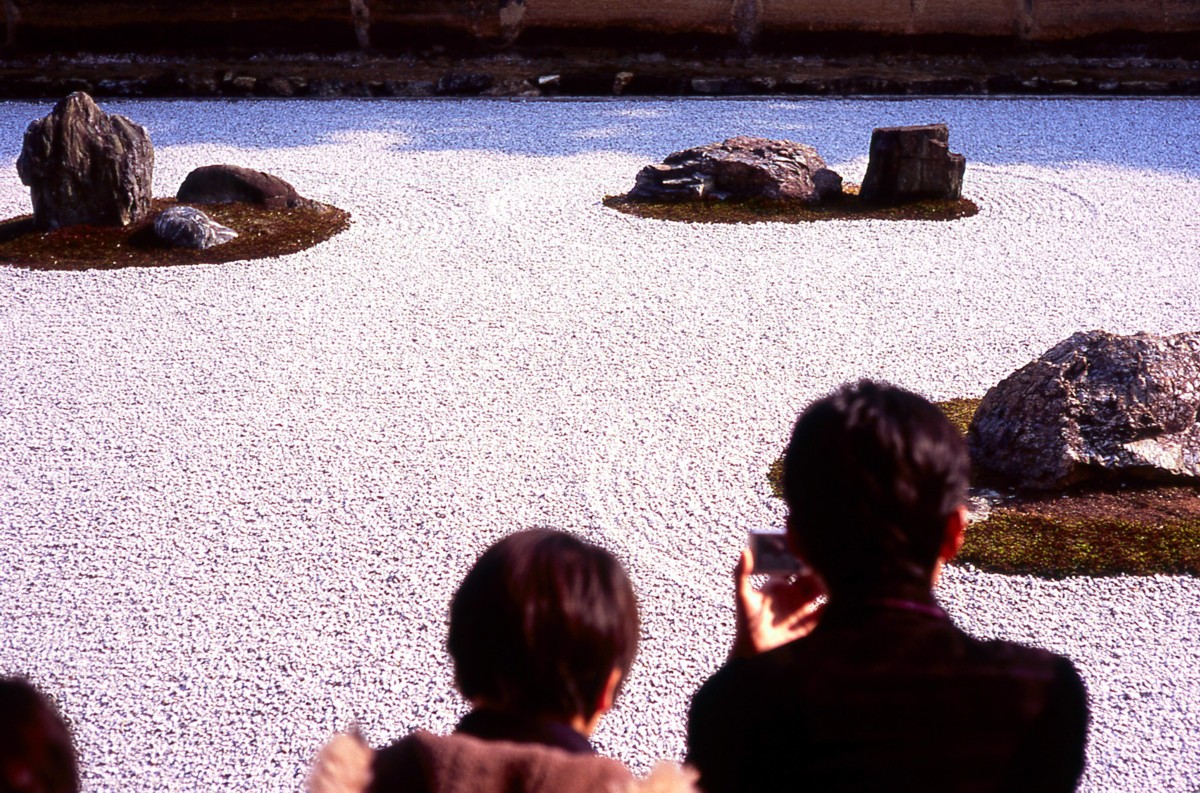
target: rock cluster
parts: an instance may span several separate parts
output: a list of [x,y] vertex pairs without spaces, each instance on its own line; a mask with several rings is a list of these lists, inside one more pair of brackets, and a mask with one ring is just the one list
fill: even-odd
[[826,167],[825,162],[813,147],[789,141],[740,136],[720,142],[678,151],[666,157],[662,164],[648,165],[637,174],[635,186],[628,195],[631,200],[653,202],[672,202],[706,199],[744,199],[757,198],[815,204],[842,193],[842,177]]
[[1100,331],[1080,332],[1063,341],[992,388],[982,400],[967,435],[975,469],[1016,486],[1049,491],[1085,481],[1139,479],[1200,481],[1200,331],[1167,336],[1141,334],[1122,336]]
[[27,129],[17,167],[22,183],[30,187],[35,225],[45,229],[82,224],[115,226],[127,225],[145,217],[150,212],[154,156],[150,138],[144,128],[124,117],[103,112],[87,94],[77,91],[59,102],[48,116],[32,122]]
[[267,173],[233,165],[222,164],[204,166],[191,171],[187,176],[177,192],[177,198],[180,202],[195,203],[221,203],[238,202],[258,204],[271,208],[284,208],[305,205],[308,201],[300,196],[292,185],[280,178]]
[[153,227],[156,236],[164,243],[173,247],[183,247],[197,249],[205,249],[228,242],[238,236],[237,232],[213,220],[201,210],[187,206],[174,206],[163,211],[155,218]]
[[[105,114],[86,93],[75,92],[58,103],[47,117],[35,120],[28,127],[17,166],[22,182],[30,187],[35,227],[50,229],[79,225],[131,225],[149,216],[152,204],[153,150],[146,130],[123,116]],[[180,203],[251,203],[274,209],[305,207],[326,211],[326,206],[300,196],[293,186],[275,175],[238,166],[225,164],[203,166],[190,172],[177,191]],[[167,246],[206,249],[238,237],[238,232],[216,222],[196,207],[180,205],[164,210],[153,219],[153,234]]]
[[944,124],[916,126],[876,128],[871,137],[869,163],[859,196],[865,201],[880,204],[894,204],[923,199],[955,200],[960,198],[966,161],[962,155],[950,152],[948,146],[948,127]]

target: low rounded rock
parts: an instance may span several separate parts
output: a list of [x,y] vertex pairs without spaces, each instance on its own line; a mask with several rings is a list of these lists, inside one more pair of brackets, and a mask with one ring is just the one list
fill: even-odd
[[236,202],[257,204],[272,208],[290,208],[307,203],[288,182],[274,175],[244,167],[226,164],[201,166],[188,174],[177,192],[177,200],[190,203],[227,203]]

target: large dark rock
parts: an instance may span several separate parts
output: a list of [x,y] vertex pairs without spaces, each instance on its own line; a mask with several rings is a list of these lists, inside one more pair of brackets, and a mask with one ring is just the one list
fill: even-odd
[[155,218],[153,226],[155,234],[161,241],[170,246],[204,249],[225,243],[237,237],[237,232],[213,220],[204,212],[193,207],[183,206],[174,206],[163,211]]
[[895,204],[924,199],[940,199],[955,200],[960,198],[966,161],[962,155],[950,152],[948,145],[948,127],[943,124],[920,126],[876,128],[871,137],[869,165],[859,195],[865,201],[881,204]]
[[189,203],[229,203],[233,202],[259,204],[271,208],[295,207],[305,205],[309,202],[300,196],[292,185],[280,178],[267,173],[233,165],[210,165],[198,168],[189,173],[177,192],[177,201]]
[[740,136],[725,141],[675,152],[667,157],[662,164],[648,165],[637,174],[635,186],[628,195],[629,199],[651,202],[670,202],[711,199],[721,200],[758,198],[814,204],[842,193],[842,177],[826,167],[825,162],[813,147],[789,141]]
[[1196,423],[1200,400],[1200,331],[1162,337],[1145,334],[1121,336],[1097,330],[1073,335],[996,385],[985,395],[969,428],[968,440],[975,469],[1016,486],[1035,489],[1055,489],[1090,480],[1177,479],[1200,481],[1200,424]]
[[104,113],[86,93],[76,92],[59,102],[48,116],[31,123],[26,131],[17,169],[22,182],[30,187],[35,225],[48,229],[81,224],[123,226],[141,220],[149,213],[152,199],[153,150],[149,136],[144,128],[124,117]]

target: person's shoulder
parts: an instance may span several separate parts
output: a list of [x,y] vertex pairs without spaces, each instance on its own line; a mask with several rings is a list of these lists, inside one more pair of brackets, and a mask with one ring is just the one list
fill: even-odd
[[419,751],[421,745],[430,741],[438,741],[439,737],[423,730],[417,730],[375,751],[375,760],[377,764],[383,759],[395,759],[411,756]]
[[423,746],[430,738],[436,740],[438,737],[423,731],[417,731],[397,740],[375,752],[372,764],[372,784],[369,791],[383,791],[394,789],[423,790],[427,789],[425,768],[422,757],[425,753]]
[[700,772],[700,789],[715,793],[754,789],[769,790],[788,785],[791,769],[776,762],[777,746],[782,743],[789,752],[806,745],[802,738],[804,720],[796,718],[796,705],[804,700],[796,694],[808,684],[801,643],[808,639],[800,639],[793,643],[752,657],[731,659],[703,684],[693,697],[687,723],[687,761]]
[[[742,693],[747,689],[755,687],[761,678],[765,653],[749,657],[730,658],[702,684],[693,697],[693,702],[713,698]],[[764,665],[769,668],[772,664]]]
[[689,720],[715,719],[727,723],[729,719],[757,719],[762,717],[761,710],[772,711],[779,695],[805,680],[803,673],[811,640],[806,637],[769,651],[748,657],[730,659],[699,687],[692,699]]
[[[634,780],[627,768],[617,760],[593,754],[578,754],[547,745],[483,739],[460,733],[443,736],[417,731],[380,751],[376,764],[377,782],[384,779],[419,779],[425,781],[425,789],[434,790],[442,787],[439,781],[454,776],[456,788],[484,791],[495,789],[498,781],[518,777],[537,784],[526,784],[524,789],[575,791],[582,793],[606,793],[627,787]],[[388,789],[385,784],[376,789]]]
[[1078,673],[1070,659],[1046,649],[1000,639],[980,639],[968,637],[968,659],[980,663],[988,664],[1008,670],[1011,674],[1049,679],[1066,678],[1078,678]]
[[1083,724],[1085,729],[1089,707],[1086,686],[1080,673],[1071,659],[1046,649],[1009,641],[970,639],[970,652],[963,665],[969,676],[996,681],[1004,680],[1012,696],[1028,703],[1040,703],[1039,708],[1076,714],[1068,717]]

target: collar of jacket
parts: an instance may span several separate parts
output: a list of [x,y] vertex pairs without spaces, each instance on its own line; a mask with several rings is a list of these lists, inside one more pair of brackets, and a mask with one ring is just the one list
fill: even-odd
[[456,728],[456,732],[487,740],[503,740],[515,743],[538,744],[558,748],[573,754],[595,754],[594,748],[586,738],[568,725],[553,720],[541,719],[514,712],[487,708],[478,708],[465,715]]
[[918,619],[929,619],[948,622],[950,618],[931,595],[912,597],[896,596],[889,596],[831,599],[821,618],[820,625],[833,624],[856,623],[884,613],[896,615],[905,614]]

